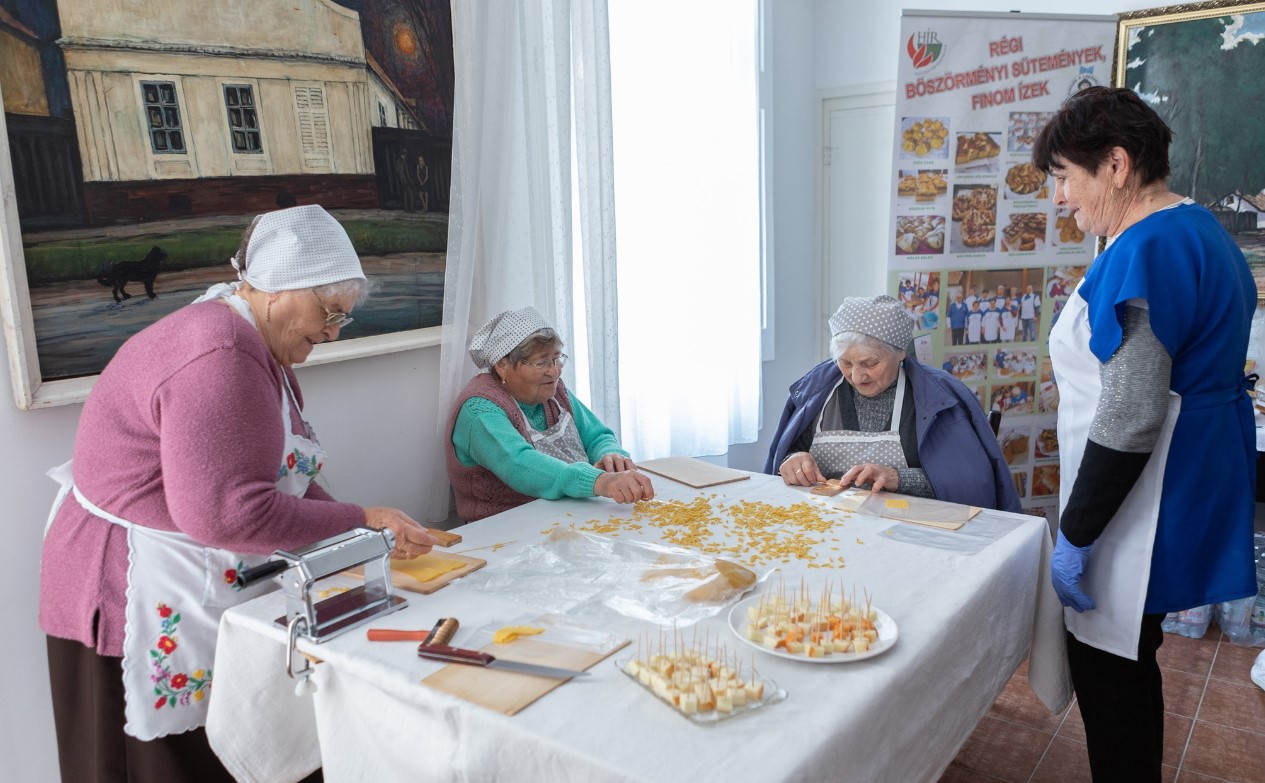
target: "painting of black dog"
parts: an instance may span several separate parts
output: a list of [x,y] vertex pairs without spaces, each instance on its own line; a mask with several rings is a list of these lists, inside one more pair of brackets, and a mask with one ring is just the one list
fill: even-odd
[[113,262],[108,271],[102,271],[97,280],[103,286],[112,288],[113,297],[116,303],[132,297],[126,292],[125,287],[129,282],[142,283],[149,298],[154,299],[157,295],[154,290],[154,284],[160,269],[160,265],[169,255],[161,248],[154,245],[144,258],[138,261]]

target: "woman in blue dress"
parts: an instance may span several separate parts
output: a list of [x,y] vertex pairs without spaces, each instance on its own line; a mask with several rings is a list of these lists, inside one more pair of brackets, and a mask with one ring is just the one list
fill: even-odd
[[1210,211],[1168,190],[1170,130],[1152,108],[1127,88],[1092,87],[1071,97],[1042,131],[1034,144],[1033,163],[1055,177],[1054,204],[1069,211],[1082,231],[1107,238],[1107,246],[1069,298],[1048,342],[1059,391],[1058,426],[1061,471],[1060,528],[1052,564],[1053,584],[1065,608],[1068,655],[1095,780],[1160,780],[1163,745],[1163,697],[1156,653],[1163,640],[1161,622],[1166,613],[1247,596],[1256,591],[1252,549],[1255,448],[1252,410],[1244,388],[1243,368],[1257,292],[1243,254]]

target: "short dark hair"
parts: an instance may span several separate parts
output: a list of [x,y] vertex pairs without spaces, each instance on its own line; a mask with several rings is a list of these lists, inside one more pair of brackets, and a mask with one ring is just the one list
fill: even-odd
[[1119,146],[1129,153],[1143,185],[1167,178],[1170,172],[1168,150],[1173,133],[1155,110],[1130,89],[1095,86],[1080,91],[1066,100],[1052,119],[1039,133],[1033,145],[1033,165],[1047,173],[1056,165],[1054,160],[1061,159],[1096,173],[1113,148]]

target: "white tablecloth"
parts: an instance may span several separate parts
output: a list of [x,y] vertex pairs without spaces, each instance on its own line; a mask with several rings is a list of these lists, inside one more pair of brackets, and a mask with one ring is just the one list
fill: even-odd
[[[584,780],[591,781],[811,780],[820,779],[933,781],[941,774],[1031,647],[1030,680],[1049,708],[1059,711],[1071,697],[1062,642],[1062,610],[1048,585],[1049,533],[1044,519],[988,511],[988,520],[1013,529],[973,555],[894,540],[882,533],[897,522],[858,514],[842,520],[833,533],[847,566],[836,574],[869,590],[899,627],[899,642],[888,652],[867,660],[832,664],[799,663],[757,653],[759,670],[789,693],[785,701],[717,725],[701,726],[687,721],[603,660],[586,679],[565,684],[511,718],[418,684],[442,665],[416,658],[414,643],[368,643],[361,628],[320,645],[302,642],[299,648],[318,656],[315,696],[296,698],[284,667],[284,631],[272,622],[285,611],[280,594],[265,596],[226,613],[222,621],[208,734],[216,751],[240,780],[274,783],[297,778],[323,763],[326,781]],[[551,524],[630,516],[629,508],[597,499],[536,502],[459,529],[465,540],[455,551],[509,541],[505,548],[471,553],[489,560],[489,569],[522,547],[540,543]],[[407,593],[409,607],[376,620],[369,627],[429,629],[439,617],[458,616],[465,632],[531,612],[530,594],[518,603],[474,592],[459,581],[428,596]],[[767,476],[755,475],[749,480],[704,490],[722,502],[744,501],[833,503]],[[823,579],[829,572],[796,562],[781,566],[789,584]],[[620,616],[603,628],[633,639],[655,626]],[[655,476],[660,499],[692,499],[699,491]],[[732,637],[724,612],[699,625],[713,637]],[[646,526],[620,538],[658,540],[657,528]]]

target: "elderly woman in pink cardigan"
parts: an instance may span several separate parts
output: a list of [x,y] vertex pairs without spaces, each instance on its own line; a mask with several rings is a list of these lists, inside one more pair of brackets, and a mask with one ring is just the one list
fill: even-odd
[[64,483],[46,529],[40,588],[40,624],[46,635],[62,776],[65,781],[232,780],[208,746],[203,728],[209,699],[218,620],[224,609],[272,588],[270,581],[239,591],[234,576],[278,549],[294,549],[358,526],[390,529],[395,535],[395,557],[415,557],[436,543],[426,530],[398,509],[338,503],[315,482],[327,457],[302,413],[303,399],[291,365],[305,361],[315,345],[336,339],[368,286],[344,228],[319,206],[302,206],[261,215],[246,232],[234,261],[240,282],[215,286],[196,302],[156,322],[127,341],[104,370],[83,408],[71,462],[52,472]]

